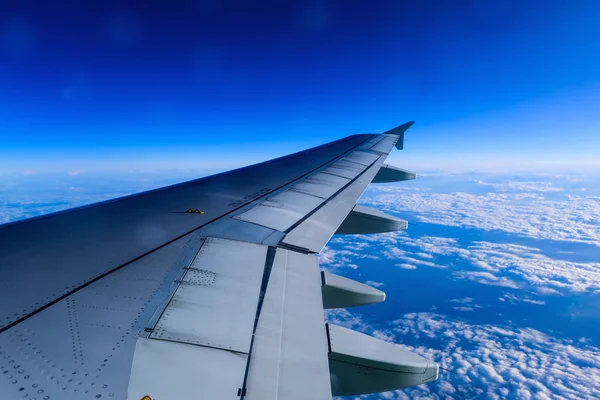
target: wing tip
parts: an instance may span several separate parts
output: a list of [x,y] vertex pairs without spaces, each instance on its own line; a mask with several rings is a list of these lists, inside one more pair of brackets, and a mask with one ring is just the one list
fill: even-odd
[[397,135],[400,137],[395,145],[397,149],[402,150],[403,148],[404,139],[404,135],[405,131],[411,127],[415,122],[416,121],[409,121],[397,127],[387,131],[383,133],[386,134],[392,134]]

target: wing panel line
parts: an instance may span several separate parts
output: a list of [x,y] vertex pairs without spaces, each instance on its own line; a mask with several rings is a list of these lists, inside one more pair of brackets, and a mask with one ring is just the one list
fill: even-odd
[[274,261],[277,248],[269,245],[267,252],[263,277],[255,319],[252,334],[248,356],[243,379],[242,386],[240,389],[240,400],[243,400],[245,396],[245,390],[247,382],[252,354],[256,331],[266,292]]
[[363,171],[342,188],[336,192],[322,203],[310,212],[308,213],[285,231],[286,234],[290,232],[324,206],[329,203],[329,201],[345,190],[346,188],[357,180],[367,171],[375,165],[381,158],[380,156],[363,170]]

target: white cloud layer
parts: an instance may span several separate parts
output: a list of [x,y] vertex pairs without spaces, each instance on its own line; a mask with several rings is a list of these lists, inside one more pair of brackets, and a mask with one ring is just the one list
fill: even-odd
[[383,329],[375,329],[364,322],[361,316],[345,310],[333,310],[327,314],[328,321],[370,334],[381,339],[400,343],[413,340],[427,342],[427,346],[402,346],[434,361],[457,374],[441,371],[439,380],[435,383],[405,390],[364,397],[369,398],[412,399],[419,398],[442,399],[470,399],[474,398],[507,399],[594,399],[600,398],[600,349],[586,344],[586,340],[575,341],[553,337],[531,328],[500,327],[488,324],[471,324],[433,313],[411,313],[391,322]]
[[[410,313],[372,327],[359,313],[339,309],[327,312],[328,320],[388,341],[412,344],[417,347],[407,347],[457,374],[442,372],[438,383],[401,391],[362,396],[358,398],[424,399],[600,399],[600,348],[594,347],[586,337],[559,338],[532,328],[514,325],[510,320],[501,326],[479,322],[484,313],[478,312],[477,323],[463,321],[488,305],[479,305],[465,292],[464,297],[448,300],[456,319],[432,312]],[[508,288],[497,300],[513,304],[526,303],[546,308],[547,295],[596,295],[600,293],[600,262],[577,262],[576,254],[568,251],[545,253],[540,247],[546,245],[542,241],[526,246],[516,244],[428,235],[413,237],[410,231],[366,236],[344,236],[335,238],[326,252],[331,257],[322,261],[326,267],[342,268],[345,260],[361,267],[360,258],[366,254],[385,259],[398,268],[417,270],[423,268],[445,268],[440,273],[486,285],[493,285]],[[544,180],[537,182],[475,183],[485,190],[474,194],[462,192],[438,193],[426,188],[409,188],[398,186],[383,186],[374,188],[374,194],[362,202],[387,211],[416,213],[420,221],[451,226],[503,231],[527,237],[600,245],[600,197],[582,195],[583,190],[575,194]],[[569,254],[563,260],[559,253]],[[546,255],[557,254],[557,259]]]
[[562,199],[547,199],[545,193],[563,191],[549,183],[536,183],[516,182],[503,184],[494,183],[485,185],[494,187],[496,191],[480,194],[462,192],[444,193],[436,193],[420,188],[413,190],[399,186],[378,186],[371,189],[377,194],[364,200],[363,204],[374,206],[380,209],[395,212],[412,212],[420,222],[430,223],[461,227],[469,227],[491,231],[498,230],[539,239],[562,240],[594,244],[600,247],[600,197],[577,194],[568,194]]
[[[411,237],[404,232],[377,235],[361,236],[346,236],[335,238],[332,242],[336,248],[327,247],[321,257],[321,265],[326,268],[333,269],[351,266],[353,268],[360,266],[360,258],[376,259],[380,256],[396,262],[395,266],[405,269],[414,269],[427,267],[446,268],[458,279],[465,279],[487,285],[499,286],[516,289],[528,285],[540,295],[579,292],[600,293],[600,262],[589,262],[583,263],[551,258],[545,255],[537,248],[512,244],[481,241],[472,242],[463,248],[456,239],[432,236]],[[469,268],[457,267],[456,259],[468,261]],[[452,261],[446,264],[438,259],[450,255]],[[534,302],[539,300],[529,299]]]

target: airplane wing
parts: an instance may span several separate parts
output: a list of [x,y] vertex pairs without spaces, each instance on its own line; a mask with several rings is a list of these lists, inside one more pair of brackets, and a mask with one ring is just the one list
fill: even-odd
[[402,148],[408,123],[386,133],[356,135],[260,164],[143,193],[0,226],[0,399],[155,399],[330,399],[332,395],[347,395],[392,390],[437,380],[438,365],[399,347],[324,321],[324,309],[357,306],[383,301],[385,293],[360,283],[319,270],[317,255],[334,233],[354,234],[404,230],[407,222],[355,204],[369,183],[415,179],[415,174],[383,164],[392,147]]

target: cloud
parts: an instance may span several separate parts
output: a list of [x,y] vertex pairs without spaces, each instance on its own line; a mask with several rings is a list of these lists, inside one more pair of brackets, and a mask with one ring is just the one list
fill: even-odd
[[419,265],[438,268],[446,268],[443,266],[441,266],[434,263],[430,261],[423,260],[407,256],[401,256],[397,258],[401,260],[402,260],[409,264],[414,265]]
[[395,264],[395,266],[405,269],[409,270],[413,270],[417,268],[417,267],[411,264],[406,263],[403,263],[399,264]]
[[[396,320],[374,326],[367,323],[360,314],[342,310],[327,313],[328,322],[339,324],[389,341],[417,343],[413,346],[399,345],[437,362],[444,368],[456,373],[454,374],[441,371],[439,380],[435,383],[378,395],[367,396],[363,398],[419,398],[424,397],[433,399],[462,398],[519,399],[594,399],[600,397],[600,348],[588,344],[586,339],[575,341],[553,337],[535,329],[485,324],[473,324],[433,313],[409,313]],[[419,342],[428,342],[420,346]]]
[[[600,398],[600,349],[584,336],[571,339],[556,337],[532,328],[514,325],[510,320],[501,326],[482,323],[478,312],[477,323],[454,319],[432,312],[405,314],[394,320],[371,325],[360,313],[343,310],[327,314],[328,320],[387,340],[399,343],[459,374],[442,373],[439,382],[402,391],[363,396],[359,398],[430,399],[454,399],[475,398],[508,399]],[[568,261],[549,257],[538,247],[488,241],[477,241],[432,235],[412,236],[413,231],[364,236],[345,236],[330,245],[338,251],[360,248],[361,253],[377,254],[404,269],[444,267],[455,278],[506,288],[498,301],[542,307],[547,305],[544,296],[579,293],[600,293],[600,263]],[[436,193],[430,190],[408,190],[393,186],[383,186],[363,202],[391,212],[417,212],[421,221],[454,226],[498,230],[535,238],[600,244],[599,198],[592,196],[575,196],[554,185],[541,181],[518,184],[478,184],[493,189],[495,193],[471,194],[462,192]],[[462,318],[472,318],[472,312],[483,306],[475,304],[472,297],[467,296],[448,301],[454,313]]]
[[521,297],[516,295],[512,293],[506,293],[502,296],[497,299],[505,303],[507,301],[512,304],[516,304],[520,302],[523,302],[538,305],[545,305],[546,303],[545,301],[532,299],[531,298],[527,296],[523,296]]
[[512,288],[519,288],[519,285],[511,279],[504,277],[498,277],[489,272],[472,272],[462,271],[454,273],[454,276],[462,279],[466,279],[483,284],[487,285],[500,286]]
[[467,312],[472,311],[479,308],[483,308],[483,307],[479,305],[474,303],[473,298],[469,297],[465,297],[460,299],[453,299],[448,301],[452,303],[456,303],[460,304],[460,305],[452,307],[454,310]]
[[546,198],[546,193],[562,191],[549,182],[543,183],[512,182],[500,184],[485,184],[494,186],[495,190],[489,193],[477,194],[464,192],[436,193],[429,191],[407,190],[398,186],[375,186],[369,190],[375,195],[364,199],[362,203],[390,212],[412,212],[420,222],[462,227],[469,227],[491,231],[499,230],[532,238],[570,241],[600,245],[600,197],[565,194],[560,199]]
[[[429,313],[414,313],[393,322],[392,331],[400,341],[402,336],[420,335],[424,332],[430,337],[438,338],[438,345],[432,350],[416,346],[415,351],[439,355],[445,368],[455,371],[461,375],[445,374],[441,377],[459,393],[468,398],[470,393],[486,396],[492,395],[499,399],[510,398],[553,398],[561,397],[570,398],[597,398],[600,394],[600,351],[597,347],[574,344],[571,340],[554,338],[534,329],[526,328],[499,327],[487,324],[477,325],[449,319],[441,315]],[[452,332],[451,336],[443,334],[448,331]]]
[[[401,261],[393,265],[405,269],[416,269],[422,267],[448,268],[456,279],[464,279],[483,284],[516,289],[528,286],[541,295],[553,295],[569,292],[580,292],[600,293],[600,262],[589,262],[585,263],[554,259],[543,254],[538,248],[507,243],[495,243],[484,241],[474,241],[465,246],[460,245],[457,239],[425,235],[418,237],[409,236],[405,231],[366,236],[358,235],[335,238],[334,246],[330,245],[323,251],[322,264],[326,267],[342,267],[353,263],[360,265],[360,261],[353,257],[381,257],[393,261]],[[357,243],[361,243],[361,252],[346,250],[356,247]],[[439,261],[445,257],[454,261],[450,263]],[[465,260],[467,265],[458,261]],[[536,304],[534,299],[530,303]]]
[[510,191],[516,191],[539,192],[561,192],[565,189],[556,186],[553,182],[547,180],[539,181],[513,181],[498,183],[490,183],[479,180],[474,181],[474,183],[484,186],[491,187],[503,192]]
[[[402,233],[387,233],[379,235],[346,235],[335,238],[329,242],[328,246],[322,251],[320,257],[322,266],[333,269],[347,266],[352,262],[361,262],[353,258],[378,260],[382,258],[403,261],[394,265],[406,269],[415,269],[419,266],[438,268],[446,268],[446,266],[435,262],[435,255],[421,251],[426,250],[431,253],[444,254],[440,251],[460,251],[446,244],[451,243],[455,245],[456,241],[452,239],[433,237],[426,237],[422,239],[408,238]],[[406,246],[410,240],[412,247],[420,247],[416,252]]]
[[459,311],[474,311],[474,307],[462,306],[457,306],[452,308]]
[[319,254],[320,266],[323,268],[330,271],[334,271],[341,268],[348,268],[357,269],[359,266],[355,263],[362,259],[379,259],[379,257],[362,252],[345,249],[334,249],[331,247],[327,247]]
[[[468,248],[468,254],[462,253],[465,258],[472,262],[474,266],[481,266],[480,262],[485,263],[486,272],[466,273],[466,278],[471,279],[475,273],[484,279],[495,280],[488,275],[493,272],[497,279],[501,273],[506,279],[509,275],[512,281],[524,280],[536,288],[539,293],[547,294],[552,291],[566,290],[574,292],[600,292],[600,263],[581,263],[570,261],[553,259],[542,254],[540,249],[524,246],[478,241],[472,243]],[[517,287],[518,283],[514,284],[510,287]]]
[[450,300],[450,302],[461,303],[471,303],[473,302],[473,298],[469,297],[465,297],[461,299],[456,299]]
[[352,313],[345,309],[327,309],[325,312],[325,317],[327,321],[331,323],[349,328],[354,330],[372,335],[376,334],[380,334],[385,331],[380,331],[375,329],[370,325],[364,321],[361,315],[357,313]]

